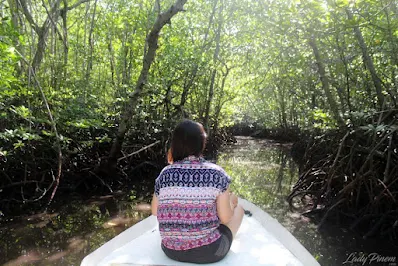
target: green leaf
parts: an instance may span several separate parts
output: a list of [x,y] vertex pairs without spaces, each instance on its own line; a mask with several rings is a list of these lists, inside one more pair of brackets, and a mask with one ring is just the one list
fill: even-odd
[[14,148],[14,150],[20,149],[24,147],[26,145],[20,140],[18,140],[18,142],[13,144]]

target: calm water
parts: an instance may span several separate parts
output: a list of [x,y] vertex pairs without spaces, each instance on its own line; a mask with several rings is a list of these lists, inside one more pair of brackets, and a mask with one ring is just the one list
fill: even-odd
[[[317,226],[306,217],[290,211],[286,198],[298,177],[298,169],[290,156],[290,146],[277,143],[267,140],[261,140],[250,138],[240,137],[235,145],[227,147],[219,156],[218,162],[230,174],[233,179],[232,189],[238,194],[256,204],[275,218],[296,237],[323,266],[346,265],[383,265],[398,266],[398,261],[394,264],[372,263],[349,263],[351,254],[356,257],[361,257],[361,252],[366,254],[377,253],[382,256],[396,256],[396,260],[398,260],[398,247],[390,243],[388,239],[373,239],[365,240],[359,235],[333,224],[329,224],[323,227],[322,231],[317,231]],[[348,258],[349,260],[343,264]]]
[[[232,190],[239,195],[251,201],[265,210],[287,228],[319,261],[323,265],[341,265],[352,252],[375,252],[385,256],[398,255],[398,248],[393,246],[386,240],[370,240],[364,241],[359,235],[329,224],[322,232],[317,231],[316,226],[307,218],[291,212],[285,199],[297,179],[297,168],[289,155],[289,145],[282,145],[266,140],[256,140],[251,138],[239,137],[237,143],[226,148],[219,154],[217,161],[230,175],[233,179]],[[145,203],[139,203],[134,199],[134,195],[114,195],[96,198],[88,201],[71,200],[70,204],[51,214],[39,214],[32,216],[20,218],[16,221],[0,226],[0,264],[5,265],[79,265],[83,257],[113,237],[150,214],[150,206]],[[359,263],[343,265],[363,265]],[[371,265],[384,265],[378,262]]]

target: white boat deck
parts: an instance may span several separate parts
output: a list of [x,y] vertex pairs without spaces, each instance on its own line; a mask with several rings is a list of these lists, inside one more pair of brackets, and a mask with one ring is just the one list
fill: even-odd
[[[253,266],[257,265],[272,266],[283,265],[296,266],[300,265],[309,266],[319,264],[303,246],[282,226],[274,219],[254,205],[244,200],[240,200],[240,204],[247,210],[253,212],[251,217],[244,217],[241,227],[234,240],[230,251],[226,257],[219,262],[210,264],[216,266],[226,265]],[[130,228],[101,247],[84,259],[81,265],[84,266],[121,266],[136,265],[147,266],[163,266],[196,265],[198,264],[185,263],[174,261],[168,258],[161,249],[160,244],[160,236],[158,231],[157,220],[155,216],[151,216],[138,224]]]

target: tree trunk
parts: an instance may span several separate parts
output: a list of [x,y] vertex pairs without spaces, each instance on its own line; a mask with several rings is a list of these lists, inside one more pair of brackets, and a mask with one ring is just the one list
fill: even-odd
[[219,99],[218,104],[215,109],[214,122],[214,127],[213,129],[215,133],[218,131],[219,122],[219,118],[221,111],[222,108],[226,101],[223,101],[224,95],[224,89],[226,80],[229,74],[231,68],[226,67],[226,71],[227,72],[223,73],[223,76],[220,89],[220,95]]
[[116,85],[115,80],[115,64],[114,51],[112,43],[112,36],[108,36],[109,40],[108,39],[108,44],[109,58],[110,62],[111,78],[111,82],[114,87]]
[[171,18],[179,12],[182,11],[187,0],[178,0],[167,10],[159,14],[150,32],[147,37],[146,43],[148,44],[148,48],[144,56],[142,69],[136,84],[134,92],[129,97],[129,102],[123,109],[121,119],[116,136],[113,143],[108,160],[109,166],[116,163],[116,159],[120,154],[125,135],[129,129],[136,105],[137,102],[146,83],[148,74],[152,63],[154,61],[158,44],[159,34],[162,28],[168,23],[170,23]]
[[[391,77],[392,83],[393,83],[391,87],[394,87],[396,92],[398,92],[398,82],[396,78],[396,70],[398,66],[398,51],[396,43],[396,38],[394,37],[393,28],[391,24],[391,20],[389,12],[386,8],[383,8],[387,19],[387,28],[390,46],[391,51],[391,58],[392,64]],[[398,96],[395,92],[395,94],[389,88],[389,93],[394,104],[395,108],[397,108],[397,102],[396,97]]]
[[345,103],[345,98],[343,94],[343,89],[338,82],[335,81],[337,80],[336,77],[334,75],[332,70],[330,69],[329,68],[329,72],[331,80],[332,81],[331,84],[336,90],[338,97],[340,100],[340,109],[342,113],[345,113],[345,108],[344,101]]
[[221,31],[223,24],[223,1],[220,1],[221,5],[219,9],[218,20],[218,27],[217,29],[215,41],[216,41],[216,46],[213,57],[213,66],[214,68],[212,72],[209,90],[209,92],[206,104],[205,113],[204,123],[204,127],[209,137],[211,135],[210,128],[210,118],[211,104],[213,100],[214,92],[214,87],[216,72],[217,72],[216,68],[216,64],[218,59],[220,48]]
[[348,68],[348,64],[347,59],[344,52],[344,48],[342,47],[346,47],[345,40],[343,36],[342,42],[339,37],[339,33],[336,33],[335,36],[336,46],[339,52],[340,58],[344,65],[345,83],[345,89],[346,97],[345,99],[341,99],[341,104],[343,112],[344,112],[344,108],[345,104],[343,103],[346,103],[348,111],[351,112],[352,110],[350,96],[351,92],[349,79],[350,79]]
[[[21,23],[20,22],[18,8],[18,1],[13,0],[9,0],[7,1],[9,6],[11,16],[11,20],[13,28],[20,34],[24,34],[22,29],[26,26]],[[11,39],[13,39],[13,43],[14,45],[21,54],[23,57],[24,55],[24,46],[20,44],[19,38],[16,36]],[[16,65],[16,76],[20,76],[23,72],[24,67],[24,61],[22,60],[21,59],[20,64]],[[0,15],[1,18],[4,15]]]
[[211,132],[210,131],[210,114],[211,104],[213,100],[214,92],[214,87],[216,72],[217,72],[216,69],[213,69],[212,71],[209,89],[208,95],[207,99],[204,114],[205,112],[204,123],[204,127],[206,131],[208,136],[210,136]]
[[37,33],[38,35],[38,42],[35,55],[34,56],[32,66],[35,73],[36,73],[40,66],[42,62],[44,55],[45,52],[47,39],[50,28],[51,22],[51,20],[56,21],[58,20],[58,16],[59,12],[56,11],[58,10],[61,0],[57,0],[54,4],[49,13],[45,21],[42,26]]
[[93,58],[94,44],[93,35],[95,18],[97,6],[97,1],[99,0],[95,0],[93,12],[90,24],[89,36],[88,37],[89,53],[87,61],[88,62],[87,65],[85,78],[87,86],[89,84],[89,80],[91,72],[93,65]]
[[127,31],[126,29],[125,34],[125,35],[122,42],[122,46],[121,50],[123,54],[122,61],[122,71],[121,76],[122,74],[121,83],[124,84],[128,84],[130,83],[132,67],[132,62],[134,54],[130,44],[133,42],[133,36],[134,36],[136,32],[137,26],[135,26],[131,32]]
[[51,28],[49,40],[50,45],[48,53],[51,55],[49,60],[51,73],[49,80],[50,83],[52,88],[56,91],[58,88],[57,89],[58,81],[58,72],[59,74],[57,67],[57,45],[56,28],[55,30],[56,25],[52,25]]
[[166,120],[169,121],[170,119],[170,114],[171,96],[171,91],[173,84],[173,80],[172,82],[171,80],[167,82],[167,86],[166,93],[164,97],[164,107],[163,111],[166,115]]
[[311,48],[312,48],[314,56],[315,56],[317,67],[318,65],[318,73],[320,77],[322,85],[324,91],[334,118],[340,126],[344,125],[344,122],[339,113],[337,102],[335,100],[333,95],[330,90],[329,80],[326,74],[325,68],[323,63],[317,46],[313,36],[309,39],[308,43]]
[[124,84],[128,84],[129,81],[127,77],[128,69],[128,57],[130,49],[130,46],[128,45],[129,39],[127,36],[129,34],[126,32],[124,37],[122,41],[122,46],[121,50],[123,54],[122,59],[122,74],[121,83]]
[[68,35],[67,18],[68,6],[68,2],[67,0],[63,0],[64,5],[65,9],[62,13],[61,11],[62,23],[63,30],[64,48],[64,52],[63,73],[63,81],[66,80],[67,76],[67,72],[68,58],[69,52]]
[[282,120],[282,124],[280,125],[284,128],[287,128],[287,115],[286,111],[285,90],[284,86],[281,84],[278,90],[279,94],[281,110]]
[[[189,92],[194,83],[199,67],[200,64],[194,64],[191,76],[189,80],[185,85],[184,83],[183,92],[181,96],[180,103],[177,108],[176,112],[174,113],[175,115],[179,113],[181,113],[183,118],[184,116],[185,118],[184,106],[186,102]],[[216,9],[219,0],[215,0],[213,6],[212,11],[210,15],[208,26],[206,29],[204,38],[203,43],[198,53],[200,55],[202,55],[207,45],[207,41],[211,26],[212,26]],[[193,44],[195,44],[194,42],[193,40]]]
[[197,65],[197,63],[195,68],[194,66],[194,69],[192,73],[189,77],[189,80],[187,84],[185,85],[184,85],[182,94],[181,95],[179,107],[182,108],[183,108],[186,102],[189,91],[189,90],[192,86],[196,77],[198,69]]
[[[382,109],[383,107],[384,100],[384,96],[382,92],[382,83],[379,77],[376,72],[373,61],[369,54],[368,49],[361,32],[359,26],[355,25],[354,24],[353,30],[357,40],[362,52],[363,59],[363,63],[365,64],[371,75],[372,80],[374,84],[378,101],[379,108]],[[349,9],[346,9],[346,11],[348,19],[352,20],[354,19],[353,15]]]
[[190,89],[193,85],[197,74],[198,69],[198,65],[196,63],[190,76],[187,72],[186,79],[184,80],[183,91],[181,95],[180,102],[177,106],[172,116],[176,116],[180,113],[180,117],[186,118],[186,112],[184,111],[184,107],[186,103]]
[[44,56],[44,53],[46,49],[46,45],[47,39],[51,23],[55,27],[59,17],[63,12],[69,11],[77,7],[81,4],[91,0],[81,0],[69,7],[64,7],[63,9],[59,9],[60,3],[63,0],[56,0],[53,4],[48,12],[47,17],[41,27],[39,27],[33,18],[26,4],[26,1],[22,0],[17,0],[23,12],[26,19],[30,24],[32,28],[38,36],[38,40],[35,53],[32,64],[33,71],[36,73],[40,67]]

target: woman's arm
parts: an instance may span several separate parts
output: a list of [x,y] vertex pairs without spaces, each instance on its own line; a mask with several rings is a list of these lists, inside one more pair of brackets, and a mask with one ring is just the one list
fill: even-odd
[[229,223],[234,213],[234,210],[238,203],[238,199],[235,195],[230,192],[229,187],[227,190],[219,195],[216,200],[217,210],[217,214],[222,224],[226,224]]
[[151,207],[152,215],[157,216],[158,203],[158,199],[154,193],[153,196],[151,204]]

